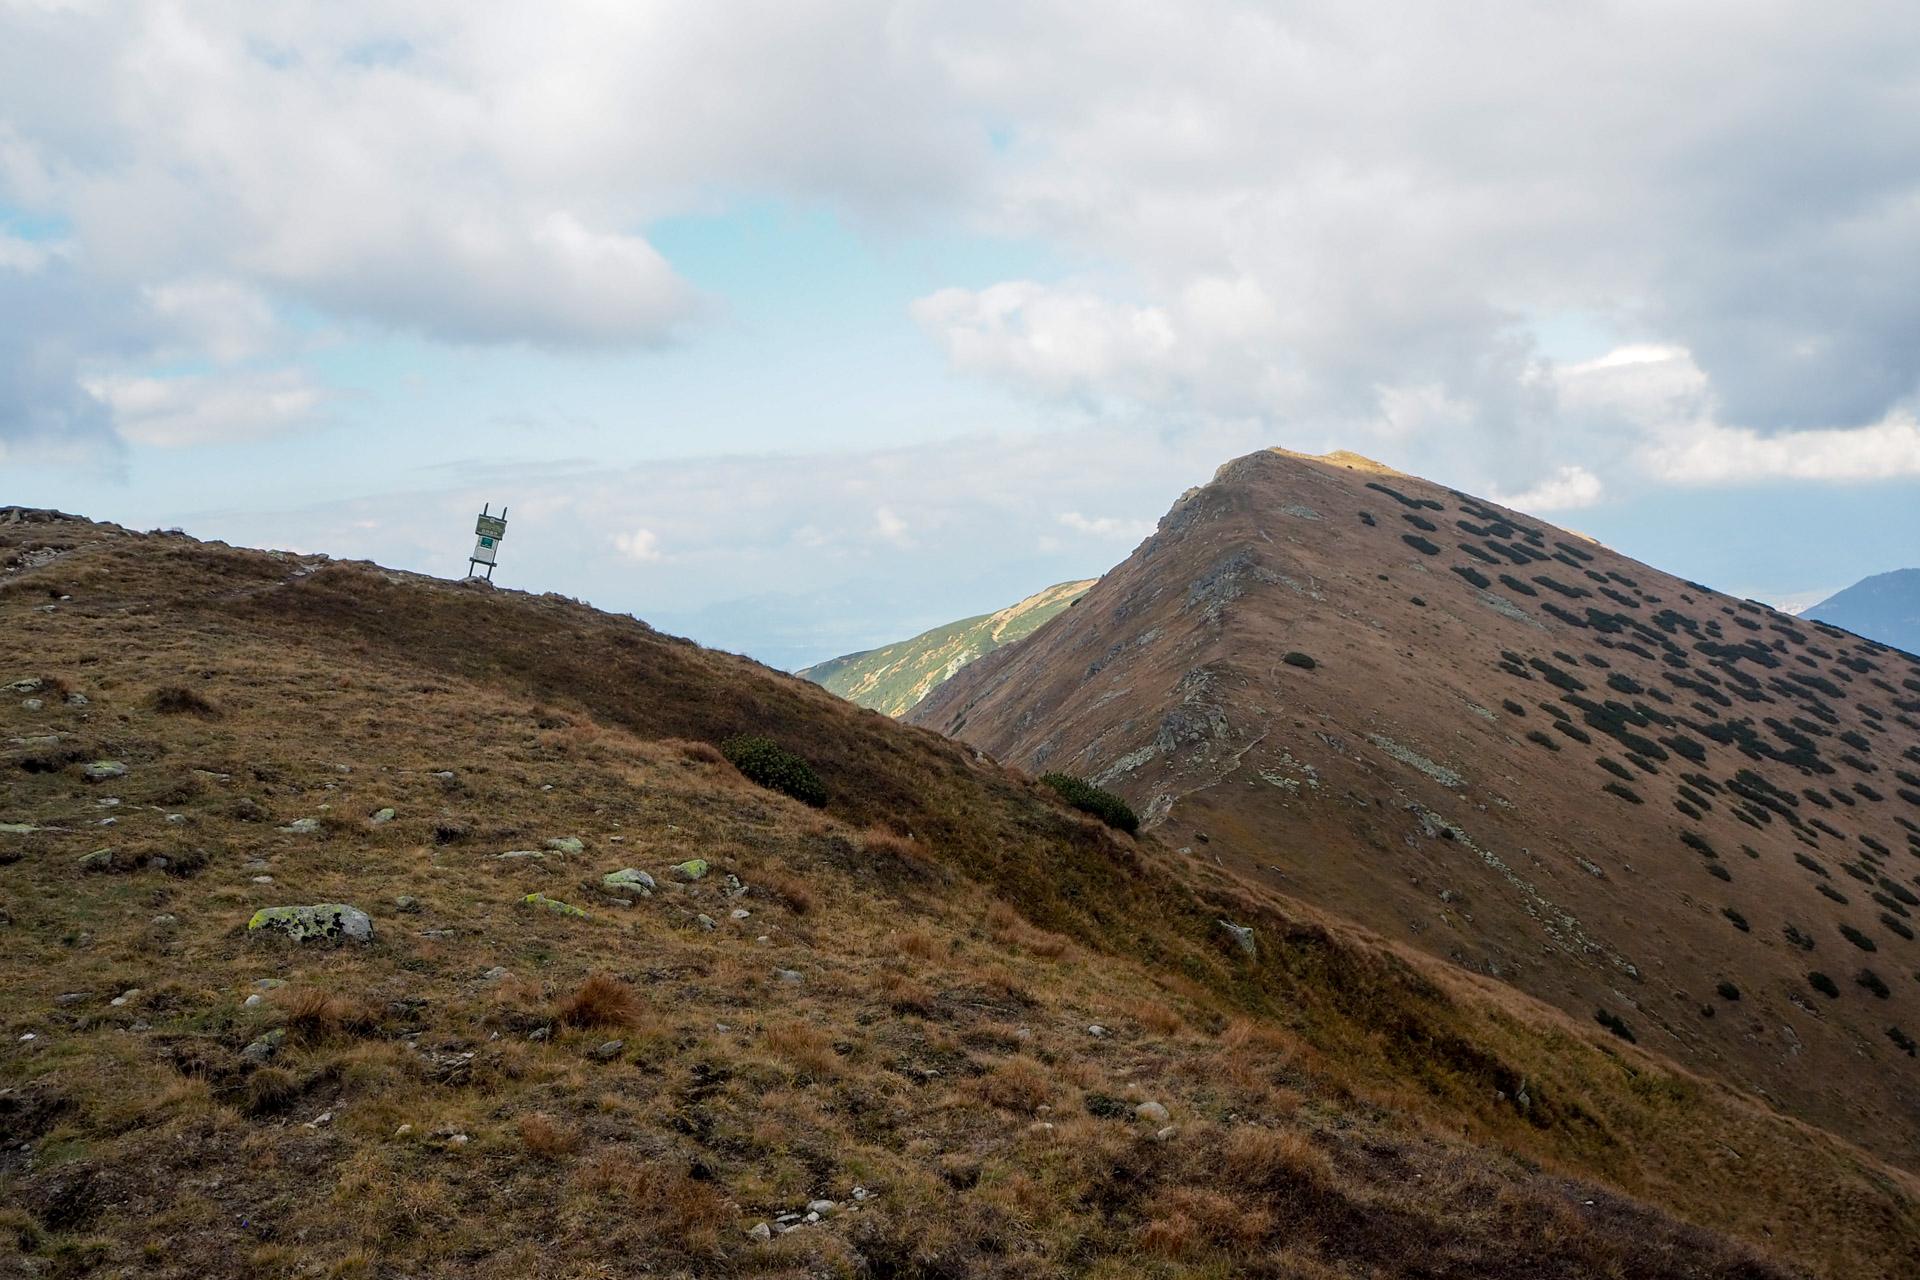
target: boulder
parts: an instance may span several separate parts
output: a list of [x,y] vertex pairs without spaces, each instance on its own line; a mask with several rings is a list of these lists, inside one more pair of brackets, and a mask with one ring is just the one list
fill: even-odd
[[690,882],[697,881],[705,877],[709,872],[710,868],[708,862],[703,859],[695,858],[674,866],[672,870],[684,880]]
[[527,895],[521,900],[523,905],[534,907],[542,907],[556,914],[576,918],[587,918],[587,913],[580,908],[564,902],[550,898],[543,894],[535,892]]
[[563,854],[579,854],[583,852],[585,846],[579,838],[571,836],[548,839],[545,843],[545,849]]
[[276,829],[282,833],[291,834],[313,834],[319,830],[320,824],[318,819],[309,817],[296,819],[289,824]]
[[96,783],[125,777],[129,771],[128,766],[121,762],[110,760],[102,760],[88,763],[83,766],[82,773],[87,781]]
[[393,807],[383,807],[370,815],[368,820],[370,825],[380,826],[390,822],[398,815]]
[[626,868],[605,875],[601,883],[604,890],[613,894],[639,898],[650,897],[657,886],[650,874],[634,868]]
[[82,871],[97,872],[111,871],[114,866],[114,854],[111,848],[103,848],[91,852],[77,859],[77,865]]
[[344,904],[319,904],[315,905],[262,908],[249,921],[248,930],[255,934],[278,933],[298,942],[318,940],[366,943],[372,940],[372,920],[366,912]]
[[1235,924],[1223,918],[1218,920],[1219,925],[1229,934],[1240,950],[1250,957],[1257,957],[1257,942],[1255,932],[1252,928]]
[[1139,1119],[1158,1125],[1165,1125],[1171,1117],[1168,1111],[1161,1103],[1153,1101],[1147,1101],[1141,1103],[1133,1109],[1135,1114]]

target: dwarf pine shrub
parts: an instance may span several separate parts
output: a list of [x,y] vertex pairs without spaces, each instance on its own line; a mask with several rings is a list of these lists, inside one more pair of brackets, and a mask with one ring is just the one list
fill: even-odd
[[1043,775],[1039,781],[1051,788],[1073,807],[1098,818],[1110,827],[1130,833],[1138,829],[1138,817],[1122,798],[1073,775],[1055,772]]
[[781,792],[805,804],[818,808],[826,804],[827,792],[810,765],[802,758],[760,735],[740,735],[722,742],[720,752],[748,779],[764,787]]
[[1721,979],[1716,986],[1716,992],[1721,998],[1730,1002],[1741,1000],[1741,994],[1738,987],[1729,980]]
[[1596,1012],[1596,1021],[1603,1027],[1616,1036],[1630,1043],[1637,1043],[1637,1040],[1628,1024],[1617,1015],[1601,1007]]
[[1810,971],[1807,975],[1808,983],[1812,988],[1831,999],[1837,999],[1840,994],[1837,984],[1825,973],[1818,971]]
[[1282,660],[1285,664],[1306,670],[1316,669],[1317,661],[1309,655],[1298,651],[1289,651],[1282,656]]
[[[1723,907],[1721,914],[1741,932],[1751,932],[1750,923],[1741,912],[1731,907]],[[1737,991],[1726,998],[1733,999],[1739,999]],[[1725,995],[1725,987],[1732,984],[1723,984],[1722,994]]]
[[1848,940],[1861,949],[1868,952],[1877,952],[1877,945],[1873,939],[1850,924],[1841,924],[1838,929]]
[[1863,968],[1855,977],[1856,984],[1868,990],[1878,998],[1883,999],[1889,998],[1891,993],[1886,983],[1871,969]]

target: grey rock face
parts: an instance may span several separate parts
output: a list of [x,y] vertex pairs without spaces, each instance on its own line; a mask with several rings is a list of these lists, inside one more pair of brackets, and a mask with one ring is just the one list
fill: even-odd
[[372,940],[372,920],[365,911],[343,904],[318,904],[314,905],[264,908],[254,914],[247,927],[252,934],[280,933],[297,942],[324,940],[366,943]]

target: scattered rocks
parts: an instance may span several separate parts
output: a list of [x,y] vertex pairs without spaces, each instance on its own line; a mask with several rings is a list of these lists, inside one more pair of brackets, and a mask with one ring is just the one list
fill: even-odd
[[96,783],[125,777],[129,772],[128,766],[121,762],[112,760],[101,760],[85,764],[82,769],[83,775],[88,782]]
[[695,858],[674,866],[672,870],[687,882],[694,882],[702,879],[709,873],[710,867],[708,862],[703,859]]
[[1141,1103],[1133,1109],[1137,1118],[1159,1125],[1165,1125],[1170,1118],[1170,1112],[1161,1104],[1154,1101],[1147,1101]]
[[625,868],[603,876],[601,883],[603,889],[611,893],[642,898],[651,897],[657,885],[649,873],[633,868]]
[[318,904],[314,905],[263,908],[254,914],[247,925],[250,933],[279,933],[299,943],[314,940],[368,942],[372,939],[372,920],[365,911],[343,904]]
[[1240,950],[1250,957],[1256,957],[1258,953],[1257,941],[1255,932],[1252,928],[1235,924],[1223,918],[1218,920],[1219,925],[1230,935]]
[[368,819],[369,824],[373,826],[380,826],[391,822],[397,815],[396,809],[389,807],[383,807],[370,815]]
[[578,907],[550,898],[543,894],[535,892],[527,895],[521,900],[523,905],[544,908],[556,914],[573,918],[588,918],[587,912]]
[[548,839],[544,844],[547,850],[570,855],[580,854],[584,851],[585,845],[579,838],[571,836]]

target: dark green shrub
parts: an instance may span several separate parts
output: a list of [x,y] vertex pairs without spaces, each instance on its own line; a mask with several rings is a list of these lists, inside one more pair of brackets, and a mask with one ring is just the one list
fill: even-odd
[[1610,782],[1601,789],[1607,792],[1637,805],[1644,803],[1643,799],[1631,788],[1620,782]]
[[1916,1055],[1916,1043],[1898,1027],[1887,1027],[1885,1034],[1893,1043],[1911,1057]]
[[1138,818],[1128,804],[1120,797],[1072,775],[1061,773],[1049,773],[1042,776],[1040,781],[1054,790],[1071,806],[1098,818],[1110,827],[1131,833],[1138,829]]
[[1532,585],[1510,574],[1502,573],[1499,580],[1510,589],[1520,594],[1531,597],[1536,597],[1538,593]]
[[1706,870],[1709,874],[1725,882],[1730,882],[1732,877],[1725,867],[1716,862],[1707,864]]
[[1864,951],[1873,952],[1877,951],[1877,945],[1873,939],[1849,924],[1843,924],[1839,926],[1840,932],[1851,942]]
[[1282,660],[1285,664],[1306,670],[1312,670],[1316,668],[1317,664],[1316,660],[1303,652],[1295,651],[1290,651],[1283,655]]
[[1683,831],[1680,835],[1680,841],[1710,859],[1718,859],[1718,853],[1705,838],[1692,831]]
[[1813,938],[1799,930],[1795,925],[1789,923],[1784,928],[1784,934],[1789,943],[1802,950],[1809,951],[1815,949],[1816,944]]
[[1743,853],[1745,853],[1749,858],[1758,860],[1760,856],[1759,852],[1750,846],[1743,843],[1740,847]]
[[1503,701],[1503,707],[1510,714],[1520,716],[1524,716],[1527,714],[1524,706],[1510,699]]
[[1824,896],[1841,905],[1847,905],[1850,901],[1846,896],[1824,881],[1816,885],[1817,890]]
[[1371,513],[1361,510],[1358,514],[1363,523],[1370,527],[1376,527],[1377,523]]
[[1592,739],[1585,731],[1572,724],[1570,720],[1556,720],[1553,727],[1557,731],[1584,745],[1591,745]]
[[1841,993],[1836,983],[1827,975],[1819,971],[1812,971],[1807,974],[1808,983],[1813,989],[1830,998],[1837,999]]
[[1596,1013],[1596,1021],[1614,1035],[1631,1043],[1637,1043],[1636,1038],[1627,1023],[1618,1016],[1601,1007]]
[[1888,913],[1882,912],[1879,917],[1881,923],[1891,931],[1910,941],[1915,937],[1913,930],[1907,924]]
[[1424,537],[1416,534],[1402,535],[1402,541],[1412,548],[1430,556],[1440,554],[1441,548]]
[[[1750,932],[1750,924],[1742,913],[1731,907],[1724,907],[1721,914],[1738,929],[1743,932]],[[1735,994],[1731,999],[1737,999],[1739,995]]]
[[1798,864],[1824,878],[1830,878],[1830,873],[1822,864],[1802,853],[1795,851],[1793,856]]
[[811,807],[823,807],[827,799],[826,790],[809,764],[801,757],[780,747],[769,739],[758,735],[740,735],[722,742],[721,753],[748,779],[764,787],[781,792]]
[[1491,580],[1476,570],[1468,566],[1454,566],[1452,571],[1475,587],[1484,589],[1491,586]]
[[1545,733],[1538,730],[1530,730],[1526,735],[1527,739],[1556,753],[1561,750],[1560,745]]
[[1431,521],[1421,516],[1414,514],[1403,514],[1402,519],[1420,530],[1427,532],[1434,532],[1438,530],[1438,526]]
[[1737,986],[1729,980],[1723,979],[1717,983],[1716,990],[1722,999],[1732,1002],[1740,1000],[1741,994]]
[[1604,770],[1625,781],[1631,782],[1635,776],[1626,767],[1607,756],[1597,757],[1596,763]]
[[1100,1091],[1089,1091],[1083,1097],[1083,1105],[1087,1113],[1095,1118],[1112,1119],[1124,1118],[1132,1110],[1126,1101]]
[[1890,990],[1884,981],[1870,969],[1863,968],[1855,977],[1856,984],[1868,990],[1878,998],[1885,999],[1890,997]]

